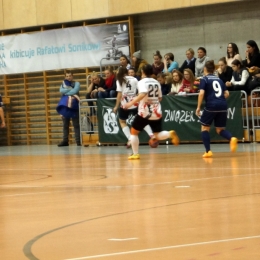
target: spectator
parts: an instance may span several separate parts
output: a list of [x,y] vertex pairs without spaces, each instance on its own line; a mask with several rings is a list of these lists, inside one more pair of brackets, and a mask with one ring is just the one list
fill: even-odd
[[116,97],[116,82],[115,75],[113,70],[113,66],[107,66],[104,72],[105,74],[105,86],[103,87],[99,87],[98,90],[98,98],[112,98]]
[[170,72],[171,74],[173,70],[178,70],[179,68],[178,62],[174,61],[174,57],[173,53],[166,53],[164,56],[164,68],[163,72],[165,73]]
[[72,117],[72,121],[74,129],[77,146],[81,146],[80,134],[79,117],[79,109],[78,105],[79,97],[78,98],[80,87],[80,83],[76,81],[73,81],[73,75],[72,71],[68,70],[66,71],[65,72],[65,78],[60,87],[60,91],[63,95],[59,104],[58,103],[57,112],[62,115],[63,125],[63,141],[57,145],[59,146],[57,147],[68,146],[69,146],[69,130],[70,120]]
[[[95,72],[92,72],[90,80],[91,81],[89,86],[88,87],[86,97],[86,99],[97,99],[98,97],[98,89],[99,87],[104,88],[105,86],[105,80],[101,77]],[[90,108],[90,114],[91,116],[95,114],[96,113],[94,109],[94,105],[93,101],[88,101],[88,104]]]
[[172,83],[170,93],[167,95],[176,95],[179,91],[182,85],[183,75],[180,71],[176,70],[172,73]]
[[171,85],[169,84],[167,84],[166,79],[166,74],[162,73],[158,73],[160,74],[157,74],[157,81],[160,83],[161,87],[162,95],[167,95],[170,91]]
[[1,120],[0,128],[4,128],[6,126],[5,122],[4,113],[2,106],[3,102],[2,104],[2,98],[0,94],[0,122]]
[[134,67],[130,67],[128,71],[128,76],[130,76],[135,77],[139,82],[140,78],[141,77],[136,76],[135,70]]
[[185,94],[194,93],[198,90],[194,88],[194,86],[195,78],[193,72],[189,69],[184,69],[184,78],[182,82],[182,85],[178,93],[180,95]]
[[131,66],[130,62],[126,55],[124,55],[124,54],[120,56],[120,66],[126,68],[128,70]]
[[248,68],[243,67],[243,66],[239,60],[234,60],[232,63],[233,74],[232,77],[231,81],[227,81],[226,84],[226,85],[230,91],[243,90],[247,92],[248,92],[247,85],[248,83],[251,79],[251,77],[247,69]]
[[220,59],[218,63],[219,66],[217,70],[218,77],[225,83],[228,81],[231,81],[232,77],[233,71],[231,67],[227,66],[227,62],[225,57],[224,57]]
[[162,61],[162,57],[160,53],[161,52],[157,50],[155,54],[153,56],[154,61],[152,65],[153,70],[153,74],[156,76],[163,71],[164,67],[164,63]]
[[203,47],[199,47],[197,52],[198,56],[197,60],[196,58],[195,67],[195,76],[196,78],[200,78],[203,77],[205,63],[209,60],[211,59],[205,55],[207,54],[207,53],[205,48]]
[[227,65],[231,67],[231,65],[232,61],[236,59],[240,61],[241,63],[242,61],[241,56],[240,56],[238,48],[236,44],[234,43],[229,43],[227,47],[227,58],[226,56]]
[[249,40],[247,43],[246,58],[243,62],[243,65],[251,70],[254,70],[256,66],[257,67],[259,68],[260,66],[260,57],[259,50],[258,46],[256,42],[252,40]]
[[179,70],[180,70],[181,73],[183,73],[184,69],[188,68],[192,70],[192,71],[195,76],[195,66],[196,58],[194,57],[194,53],[195,54],[193,49],[191,48],[189,48],[186,52],[186,56],[187,58],[183,63]]
[[149,63],[145,60],[141,58],[141,50],[138,51],[133,53],[132,58],[132,60],[134,64],[135,72],[137,77],[141,77],[141,68],[145,65]]

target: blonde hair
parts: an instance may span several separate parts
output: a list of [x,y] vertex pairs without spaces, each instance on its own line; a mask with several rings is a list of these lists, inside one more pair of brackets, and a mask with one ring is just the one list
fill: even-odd
[[195,77],[192,71],[193,70],[191,70],[187,68],[188,69],[184,69],[184,73],[185,71],[189,73],[190,78],[189,81],[191,85],[192,86],[193,86],[195,79]]
[[188,51],[194,56],[195,54],[194,50],[191,48],[190,48],[185,52],[189,52]]

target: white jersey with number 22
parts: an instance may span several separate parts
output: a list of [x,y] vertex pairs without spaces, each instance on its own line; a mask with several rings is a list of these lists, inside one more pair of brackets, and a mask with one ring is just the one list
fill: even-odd
[[138,109],[138,113],[141,117],[146,118],[150,120],[157,120],[161,118],[162,116],[161,105],[159,100],[162,96],[161,87],[160,83],[156,80],[152,78],[144,78],[138,82],[138,93],[146,93],[146,95],[139,103]]

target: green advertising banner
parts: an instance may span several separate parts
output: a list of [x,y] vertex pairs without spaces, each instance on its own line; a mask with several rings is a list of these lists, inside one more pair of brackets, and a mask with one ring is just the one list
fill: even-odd
[[[163,130],[175,130],[177,133],[181,141],[201,141],[201,126],[198,118],[195,113],[197,105],[198,95],[193,95],[191,96],[163,96],[162,102],[161,102],[163,114]],[[126,143],[127,140],[120,127],[117,114],[112,111],[115,104],[115,100],[99,99],[97,101],[99,140],[102,143]],[[228,100],[228,114],[227,129],[240,140],[243,136],[243,126],[241,110],[241,91],[230,92]],[[214,127],[213,125],[210,133],[212,140],[223,140],[223,138],[216,134]],[[144,143],[148,142],[149,138],[146,132],[143,131],[140,135],[140,143]],[[135,116],[130,116],[126,123],[130,126]],[[203,104],[201,108],[203,111]]]

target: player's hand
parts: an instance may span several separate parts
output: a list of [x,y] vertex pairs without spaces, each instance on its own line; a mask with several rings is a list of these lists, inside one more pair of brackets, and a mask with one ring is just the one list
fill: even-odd
[[199,118],[201,115],[201,113],[200,108],[197,108],[196,110],[196,114]]
[[129,103],[126,103],[123,107],[123,109],[127,110],[130,106],[129,107]]
[[5,128],[6,127],[5,122],[2,122],[0,126],[0,128]]
[[114,107],[113,110],[114,113],[117,113],[118,108],[116,107]]

